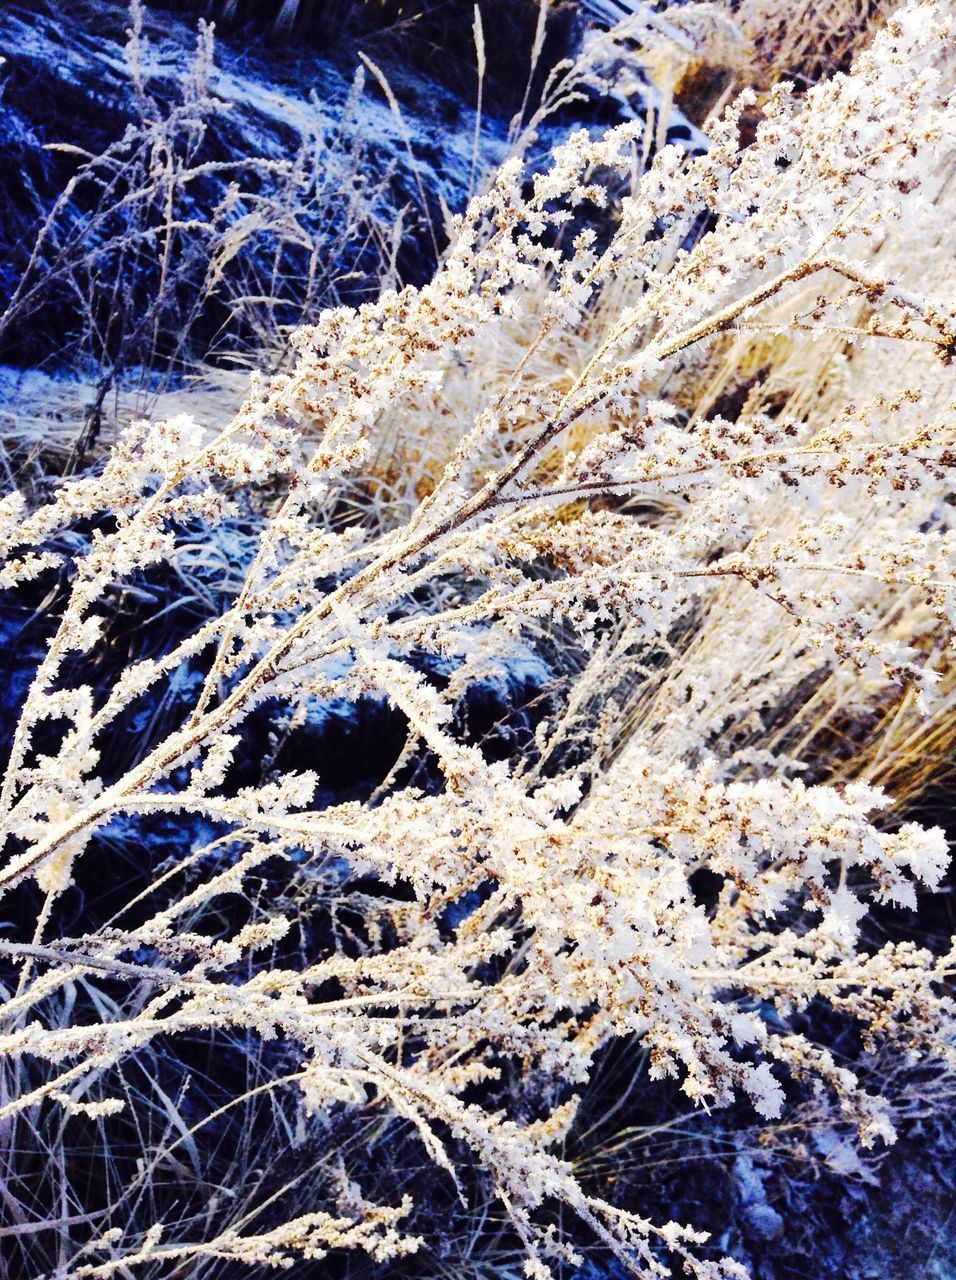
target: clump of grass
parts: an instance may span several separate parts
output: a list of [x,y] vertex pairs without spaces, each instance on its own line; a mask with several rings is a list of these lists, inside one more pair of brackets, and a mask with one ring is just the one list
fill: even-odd
[[359,85],[333,128],[315,100],[311,120],[286,159],[238,155],[230,138],[230,105],[215,95],[212,29],[201,25],[196,52],[171,85],[157,82],[140,6],[134,3],[125,54],[130,124],[101,154],[88,154],[70,143],[48,145],[70,174],[51,205],[34,209],[35,236],[0,317],[0,350],[21,362],[30,356],[47,329],[55,336],[55,360],[93,384],[68,469],[80,468],[102,428],[110,396],[158,396],[181,384],[184,376],[204,368],[206,382],[250,356],[280,360],[288,329],[323,306],[374,291],[393,261],[395,213],[385,194],[389,175],[367,171],[361,130],[354,125]]

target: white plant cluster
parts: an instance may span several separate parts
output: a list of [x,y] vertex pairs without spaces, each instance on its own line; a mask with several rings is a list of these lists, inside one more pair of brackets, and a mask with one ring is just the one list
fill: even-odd
[[[956,609],[956,536],[952,527],[956,330],[951,274],[927,295],[916,245],[953,245],[956,19],[949,4],[927,0],[904,7],[854,66],[797,98],[784,86],[771,93],[752,144],[740,145],[740,102],[713,128],[709,154],[691,159],[665,147],[624,198],[609,240],[599,234],[602,207],[630,181],[639,126],[571,136],[547,171],[528,177],[511,161],[454,225],[453,241],[431,284],[329,312],[296,334],[295,368],[254,386],[237,418],[215,433],[184,417],[130,428],[97,474],[66,482],[39,506],[12,492],[0,502],[5,591],[55,569],[69,576],[69,599],[24,703],[2,786],[3,895],[34,878],[47,897],[33,940],[1,944],[23,970],[4,1007],[0,1054],[50,1064],[46,1084],[2,1101],[5,1118],[50,1099],[105,1117],[122,1102],[109,1094],[110,1071],[159,1037],[234,1026],[297,1046],[302,1105],[310,1114],[382,1103],[415,1127],[428,1156],[452,1178],[466,1157],[482,1165],[527,1249],[527,1275],[541,1280],[574,1251],[546,1221],[563,1204],[638,1274],[665,1277],[675,1255],[700,1279],[744,1275],[737,1263],[700,1260],[694,1227],[648,1222],[585,1190],[556,1151],[598,1053],[614,1036],[642,1037],[655,1076],[674,1075],[694,1103],[715,1108],[743,1093],[763,1117],[779,1116],[790,1076],[829,1094],[865,1144],[894,1138],[889,1110],[822,1046],[778,1026],[814,998],[860,1022],[866,1042],[953,1064],[953,959],[905,944],[858,948],[859,928],[871,901],[913,905],[916,885],[938,886],[949,859],[943,832],[892,821],[886,794],[862,780],[842,787],[801,781],[799,756],[761,747],[761,717],[796,697],[809,678],[846,690],[859,709],[898,689],[929,707],[945,675]],[[640,709],[584,760],[559,749],[579,708],[574,696],[538,728],[535,758],[495,764],[454,730],[453,698],[422,675],[422,652],[461,663],[461,682],[490,658],[558,627],[608,662],[608,635],[640,661]],[[384,696],[408,719],[409,749],[430,752],[439,782],[428,790],[390,782],[370,801],[317,805],[314,773],[287,774],[236,792],[227,779],[251,711],[277,699],[297,712],[309,698],[356,700]],[[108,692],[65,678],[104,642],[117,585],[174,557],[184,528],[224,521],[251,489],[274,502],[244,584],[228,608],[160,658],[134,662]],[[48,924],[59,894],[82,880],[88,842],[117,818],[200,813],[228,830],[236,856],[181,891],[167,874],[164,904],[135,929],[50,938]],[[254,921],[229,938],[191,931],[192,916],[282,855],[412,888],[360,955],[330,949],[296,966],[261,961],[289,928],[288,907],[259,894]],[[372,1206],[348,1183],[337,1204],[263,1233],[230,1231],[200,1242],[106,1230],[59,1274],[102,1277],[194,1255],[276,1264],[348,1245],[385,1259],[418,1245],[399,1225],[410,1205]],[[526,338],[517,366],[459,421],[439,478],[406,521],[334,521],[336,504],[380,448],[383,423],[440,392],[462,360],[480,370],[517,324]],[[764,326],[797,349],[836,344],[824,405],[726,418],[688,410],[679,388],[744,332]],[[207,673],[191,714],[119,778],[101,777],[101,748],[129,706],[201,660]],[[50,1022],[45,1003],[70,981],[106,974],[137,995],[94,1022]],[[535,1121],[484,1106],[482,1089],[517,1062],[540,1106]],[[526,375],[551,352],[573,364],[561,387]],[[715,906],[698,902],[689,878],[703,867],[723,882]],[[62,533],[90,519],[98,530],[78,552]],[[54,723],[60,745],[45,755],[33,744]],[[104,1084],[102,1100],[80,1101],[91,1072]],[[689,629],[709,637],[706,647],[676,650]],[[623,499],[653,505],[660,518],[641,518]]]

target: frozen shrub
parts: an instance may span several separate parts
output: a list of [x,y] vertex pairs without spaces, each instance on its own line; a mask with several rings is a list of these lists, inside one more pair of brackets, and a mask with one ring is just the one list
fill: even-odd
[[[886,821],[887,795],[862,779],[840,787],[805,781],[796,743],[775,733],[775,709],[799,715],[806,688],[839,688],[860,709],[897,692],[925,710],[946,682],[956,595],[952,509],[955,321],[949,279],[928,297],[908,245],[941,246],[951,234],[946,181],[956,155],[952,52],[956,21],[945,3],[910,3],[853,67],[796,98],[782,85],[768,96],[754,143],[740,147],[740,102],[713,126],[711,151],[690,161],[665,147],[623,200],[612,237],[599,243],[594,214],[636,169],[642,127],[624,125],[595,140],[576,133],[530,181],[513,160],[470,205],[432,282],[331,311],[297,333],[292,371],[254,384],[239,415],[215,432],[186,417],[131,427],[96,474],[68,482],[32,509],[14,492],[0,506],[4,590],[16,591],[59,571],[70,594],[20,713],[0,794],[6,844],[0,887],[9,902],[35,883],[44,897],[29,935],[0,943],[16,967],[0,1047],[9,1069],[0,1117],[9,1125],[53,1102],[105,1125],[124,1103],[123,1066],[156,1042],[237,1033],[289,1045],[304,1119],[382,1107],[413,1127],[427,1155],[453,1182],[466,1159],[483,1167],[527,1252],[526,1275],[538,1278],[577,1255],[546,1214],[561,1205],[638,1274],[668,1275],[667,1253],[702,1278],[744,1274],[736,1262],[701,1260],[694,1227],[650,1222],[585,1189],[552,1147],[567,1130],[598,1051],[616,1036],[641,1037],[655,1077],[673,1074],[696,1105],[721,1107],[742,1094],[764,1118],[781,1114],[788,1077],[820,1090],[865,1145],[894,1138],[890,1110],[826,1049],[787,1023],[813,997],[859,1023],[866,1043],[952,1065],[953,959],[905,944],[860,948],[858,930],[871,902],[912,904],[917,885],[938,886],[949,858],[942,831]],[[382,1260],[418,1245],[400,1226],[409,1204],[370,1204],[344,1171],[326,1206],[261,1230],[226,1205],[197,1223],[132,1222],[122,1201],[61,1239],[57,1275],[94,1277],[206,1257],[273,1265],[353,1245]],[[185,530],[229,518],[239,493],[280,494],[233,602],[159,658],[134,662],[104,691],[83,674],[108,636],[116,587],[174,557]],[[235,782],[249,717],[264,706],[384,694],[408,721],[407,751],[433,760],[432,786],[406,785],[399,767],[369,802],[318,803],[319,777],[304,769]],[[600,658],[538,729],[535,753],[495,764],[456,733],[451,699],[422,676],[422,652],[458,660],[463,680],[490,656],[560,625]],[[209,822],[231,856],[164,871],[133,907],[80,937],[50,927],[99,834],[157,816]],[[462,365],[474,371],[443,460],[418,500],[375,514],[376,456],[402,416],[440,402]],[[375,909],[359,942],[282,948],[305,905],[269,893],[264,864],[286,858],[302,869],[303,896],[342,872],[407,891]],[[747,333],[772,337],[780,357],[827,346],[830,372],[802,402],[713,406],[713,370]],[[190,670],[197,679],[192,707],[116,777],[104,775],[101,752],[126,708]],[[635,673],[630,706],[593,712],[612,658]],[[256,882],[247,923],[209,930],[219,902]],[[79,982],[111,992],[75,1019],[64,991]],[[722,886],[710,910],[695,898],[690,878],[706,868]],[[506,376],[484,377],[521,334]],[[586,722],[588,752],[563,751]]]

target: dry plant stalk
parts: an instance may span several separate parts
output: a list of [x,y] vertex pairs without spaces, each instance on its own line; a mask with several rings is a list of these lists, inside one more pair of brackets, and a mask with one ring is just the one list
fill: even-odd
[[[527,1251],[526,1275],[541,1280],[576,1252],[540,1221],[541,1208],[563,1204],[638,1275],[667,1276],[666,1253],[704,1280],[744,1275],[738,1263],[701,1260],[693,1227],[649,1222],[585,1191],[555,1151],[599,1050],[616,1036],[641,1036],[655,1076],[674,1074],[695,1104],[721,1107],[742,1092],[766,1118],[781,1113],[787,1074],[827,1092],[865,1144],[894,1138],[889,1108],[811,1038],[770,1027],[815,998],[859,1023],[867,1043],[952,1066],[953,1001],[946,991],[956,957],[894,943],[873,954],[857,944],[870,902],[914,903],[916,883],[938,886],[949,860],[942,831],[882,822],[889,798],[862,780],[840,787],[802,782],[797,745],[767,722],[812,679],[865,707],[901,687],[928,709],[956,616],[953,509],[956,314],[909,277],[901,244],[952,245],[949,181],[956,158],[953,13],[948,3],[921,0],[900,10],[853,67],[796,98],[782,85],[769,95],[754,143],[741,149],[738,124],[747,96],[713,126],[711,151],[689,161],[667,146],[624,199],[613,236],[601,243],[593,226],[608,195],[635,172],[641,125],[573,136],[530,181],[514,159],[469,206],[433,282],[332,311],[297,332],[294,370],[254,385],[240,413],[215,434],[186,417],[129,428],[97,474],[69,481],[33,510],[14,492],[0,503],[4,590],[18,590],[54,569],[69,576],[69,599],[21,710],[0,794],[4,896],[36,881],[47,897],[33,936],[0,944],[20,975],[4,1006],[3,1061],[47,1064],[41,1084],[7,1089],[0,1116],[8,1125],[50,1101],[103,1118],[124,1104],[109,1088],[125,1061],[162,1038],[233,1028],[296,1046],[301,1104],[313,1116],[382,1104],[415,1127],[427,1154],[452,1180],[466,1154],[485,1170]],[[600,680],[585,664],[580,693],[538,730],[536,758],[495,764],[454,732],[452,700],[421,675],[422,651],[459,662],[458,685],[512,645],[558,623],[606,658],[610,636],[635,663],[639,691],[627,714],[600,722],[583,763],[559,749]],[[371,803],[317,804],[314,773],[287,773],[238,790],[229,778],[249,714],[266,703],[387,696],[437,765],[431,789],[393,783]],[[173,558],[184,528],[228,519],[238,492],[284,488],[233,603],[160,658],[133,662],[105,694],[78,674],[103,642],[116,585]],[[270,1265],[348,1245],[385,1259],[418,1246],[397,1224],[410,1207],[370,1205],[346,1179],[335,1203],[261,1231],[211,1221],[202,1239],[111,1224],[66,1238],[56,1277],[100,1277],[207,1256]],[[287,912],[260,893],[252,921],[231,936],[208,936],[189,922],[279,856],[409,885],[414,896],[391,913],[389,941],[305,956],[300,964],[260,961],[291,927]],[[206,816],[238,852],[183,890],[172,871],[154,884],[145,921],[50,938],[47,927],[97,833],[156,814]],[[337,522],[335,514],[404,410],[440,400],[460,362],[475,370],[470,404],[429,492],[404,518]],[[763,325],[792,357],[847,339],[821,403],[717,414],[701,392]],[[132,703],[188,669],[204,673],[192,711],[117,778],[101,776],[102,745]],[[129,993],[91,1022],[52,1014],[66,985],[108,979]],[[540,1112],[530,1124],[482,1090],[519,1060]],[[711,912],[697,902],[688,878],[705,867],[724,884]],[[509,377],[482,383],[482,367],[519,335]],[[661,520],[636,519],[621,498],[655,503]],[[92,520],[95,530],[78,550],[61,535]],[[533,377],[551,358],[561,377]]]

